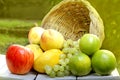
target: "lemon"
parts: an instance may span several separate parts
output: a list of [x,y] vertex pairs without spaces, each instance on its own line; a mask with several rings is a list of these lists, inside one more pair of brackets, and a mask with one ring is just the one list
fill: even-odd
[[41,73],[45,73],[45,69],[44,69],[46,65],[48,65],[52,67],[57,64],[59,63],[59,58],[60,54],[64,53],[60,50],[58,49],[51,49],[46,51],[45,50],[44,54],[43,54],[36,59],[34,63],[33,67],[36,71]]
[[34,54],[34,62],[37,58],[37,57],[41,55],[42,53],[43,55],[43,52],[39,45],[35,44],[29,44],[25,46],[30,49]]

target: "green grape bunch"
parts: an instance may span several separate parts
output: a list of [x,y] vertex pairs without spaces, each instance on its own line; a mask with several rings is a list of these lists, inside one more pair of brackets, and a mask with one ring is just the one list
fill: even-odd
[[70,58],[74,55],[78,54],[80,52],[79,45],[79,39],[78,41],[74,41],[70,39],[69,39],[65,41],[62,49],[63,55],[62,53],[59,57],[59,63],[56,65],[55,65],[52,67],[48,65],[45,66],[45,71],[47,75],[53,78],[54,77],[60,77],[67,76],[71,75],[71,72],[68,65]]

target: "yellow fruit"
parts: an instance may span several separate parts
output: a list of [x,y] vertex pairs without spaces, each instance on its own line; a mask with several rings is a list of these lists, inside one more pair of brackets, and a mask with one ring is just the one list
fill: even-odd
[[51,29],[47,29],[46,32],[45,30],[41,36],[40,43],[41,48],[45,51],[51,49],[61,49],[63,47],[64,39],[63,35],[59,32],[57,30]]
[[39,45],[35,44],[29,44],[25,46],[30,49],[31,49],[31,50],[34,54],[34,62],[37,58],[37,57],[41,55],[42,53],[43,55],[43,52]]
[[45,30],[43,28],[39,27],[35,27],[31,28],[28,34],[28,39],[30,43],[39,44],[40,42],[41,36],[42,34]]
[[52,66],[52,67],[57,64],[58,64],[59,60],[59,58],[60,54],[64,53],[60,50],[58,49],[51,49],[46,51],[45,50],[44,54],[43,54],[36,59],[34,63],[33,68],[37,71],[41,73],[45,73],[44,67],[47,65]]

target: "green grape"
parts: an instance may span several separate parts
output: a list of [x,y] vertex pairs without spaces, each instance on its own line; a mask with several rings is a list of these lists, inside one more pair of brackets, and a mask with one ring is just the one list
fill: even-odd
[[75,48],[71,48],[69,51],[69,53],[71,53],[73,54],[79,51]]
[[66,54],[60,54],[60,59],[65,59],[66,58]]
[[58,71],[57,74],[58,77],[63,77],[65,75],[63,71]]
[[63,64],[64,63],[64,59],[60,59],[59,62],[59,64]]
[[69,76],[70,75],[70,71],[66,70],[64,70],[64,74],[65,76]]
[[79,44],[78,41],[73,41],[73,45],[75,46]]
[[78,41],[74,41],[73,46],[74,44],[74,49],[75,47],[78,51],[79,49],[79,45]]
[[45,69],[46,74],[50,74],[52,70],[52,67],[48,65],[47,65],[44,67]]
[[48,75],[52,78],[56,77],[56,73],[53,71]]
[[66,65],[65,68],[65,70],[69,70],[68,71],[70,70],[68,65]]
[[70,47],[69,50],[68,54],[73,54],[73,53]]
[[66,63],[65,62],[60,65],[65,66],[66,66]]
[[70,49],[68,48],[64,48],[63,47],[62,52],[67,54],[68,53]]
[[69,58],[65,58],[65,63],[68,64],[69,62]]
[[61,66],[59,67],[60,71],[64,71],[64,66]]
[[74,55],[71,54],[67,54],[67,58],[70,58]]
[[63,45],[63,48],[65,48],[69,47],[69,45],[66,40]]
[[72,45],[73,44],[73,40],[69,39],[67,40],[67,44]]
[[75,47],[77,50],[80,50],[79,45]]
[[64,59],[60,59],[59,62],[60,65],[65,66],[66,66],[65,60]]
[[54,65],[53,69],[56,73],[59,69],[60,67],[60,65]]
[[74,48],[77,48],[75,49],[80,50],[79,45],[75,45]]

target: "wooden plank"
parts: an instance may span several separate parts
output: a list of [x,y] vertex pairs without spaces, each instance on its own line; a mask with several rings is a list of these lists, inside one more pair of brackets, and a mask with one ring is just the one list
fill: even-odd
[[59,80],[57,79],[62,80],[77,80],[75,79],[80,80],[120,80],[119,74],[116,68],[111,74],[112,75],[106,76],[99,76],[95,74],[91,74],[87,76],[79,77],[71,76],[59,77],[51,78],[48,76],[44,74],[38,74],[37,78],[35,79],[38,80]]
[[22,80],[22,79],[10,78],[4,77],[0,77],[0,80]]
[[8,78],[12,78],[16,80],[16,79],[27,80],[34,80],[37,74],[36,72],[29,72],[28,74],[22,75],[18,75],[10,73],[8,69],[7,70],[5,66],[3,69],[2,67],[2,72],[0,69],[1,73],[0,71],[0,77]]
[[118,72],[116,68],[111,74],[112,75],[102,76],[98,76],[98,75],[94,73],[90,75],[81,77],[77,77],[77,80],[120,80],[120,77]]
[[74,76],[69,76],[59,77],[51,78],[48,76],[44,74],[38,74],[38,77],[37,75],[36,80],[76,80],[76,77]]
[[3,60],[5,64],[4,66],[0,68],[0,80],[34,80],[37,74],[36,72],[32,71],[27,74],[23,75],[19,75],[13,74],[9,71],[7,65],[6,64],[6,60],[4,55],[3,57],[5,58],[2,58],[2,62]]
[[0,53],[0,70],[3,66],[4,68],[4,65],[6,65],[5,59],[5,55],[1,55]]

